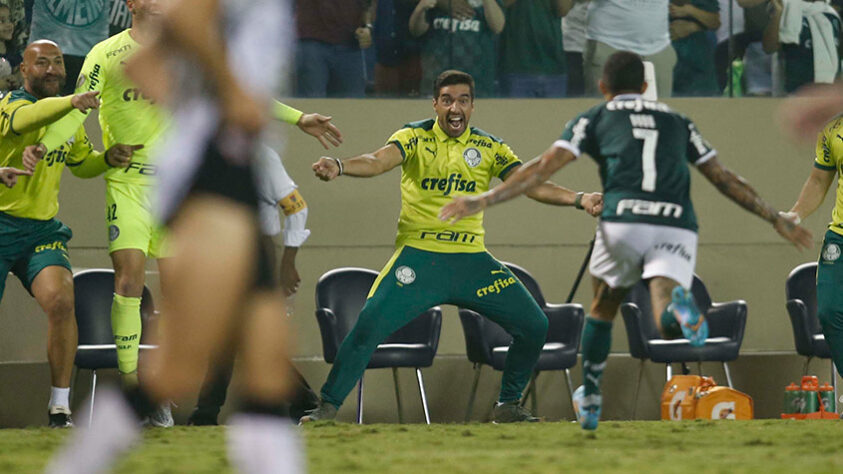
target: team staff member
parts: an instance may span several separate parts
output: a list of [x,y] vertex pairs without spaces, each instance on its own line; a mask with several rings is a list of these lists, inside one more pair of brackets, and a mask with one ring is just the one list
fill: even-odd
[[[312,166],[318,178],[328,181],[341,176],[372,177],[401,166],[402,211],[399,219],[396,251],[376,280],[356,324],[342,344],[327,380],[322,388],[320,406],[303,418],[302,422],[333,418],[349,392],[363,373],[377,344],[431,306],[448,303],[470,308],[487,315],[514,337],[508,352],[499,399],[494,410],[495,422],[539,421],[518,403],[546,339],[547,319],[527,290],[507,268],[485,250],[482,215],[469,218],[454,226],[437,220],[438,210],[456,196],[476,194],[487,190],[494,176],[505,180],[521,163],[507,144],[483,131],[468,126],[474,106],[474,80],[469,74],[452,70],[441,73],[434,83],[433,107],[437,118],[409,124],[392,135],[385,146],[372,153],[344,160],[324,156]],[[547,182],[530,195],[538,201],[558,205],[582,205],[591,213],[597,213],[603,204],[601,194],[580,194]]]
[[606,203],[598,226],[590,268],[593,279],[594,295],[583,335],[582,345],[584,384],[574,392],[574,402],[583,429],[597,429],[602,407],[600,383],[610,349],[612,323],[629,289],[640,280],[648,280],[656,325],[667,340],[683,336],[694,346],[704,346],[709,328],[697,308],[690,290],[697,256],[697,222],[690,196],[689,163],[693,165],[730,200],[770,223],[780,235],[799,248],[811,246],[811,234],[782,216],[759,196],[747,182],[720,164],[717,155],[690,120],[663,104],[641,98],[647,87],[642,59],[632,52],[616,52],[606,61],[599,87],[606,100],[568,123],[561,137],[540,156],[523,167],[502,185],[489,192],[466,198],[459,198],[442,209],[441,219],[452,222],[482,211],[487,207],[530,191],[584,152],[598,163]]
[[[138,346],[141,335],[140,304],[145,281],[145,263],[147,258],[158,258],[161,273],[167,272],[160,259],[166,256],[164,229],[153,219],[149,197],[156,168],[149,158],[169,122],[167,114],[144,95],[124,73],[124,64],[139,47],[150,39],[162,8],[157,0],[128,0],[127,4],[132,16],[132,27],[94,46],[87,55],[77,82],[77,92],[98,91],[101,102],[99,120],[106,147],[118,142],[139,145],[128,168],[111,170],[106,173],[106,226],[109,244],[108,249],[115,273],[115,284],[111,315],[112,329],[117,346],[118,366],[124,386],[137,385]],[[38,150],[40,154],[51,150],[64,141],[84,122],[85,115],[80,112],[71,114],[48,129]],[[169,426],[173,424],[168,404],[164,404],[149,421],[156,426]]]
[[0,102],[0,163],[4,184],[11,189],[0,189],[0,299],[5,287],[6,274],[11,270],[34,297],[48,317],[48,355],[52,384],[48,413],[50,426],[59,427],[70,426],[69,388],[77,342],[72,275],[66,244],[72,237],[72,231],[55,217],[58,211],[58,194],[63,167],[68,166],[77,177],[94,177],[112,167],[125,167],[133,152],[132,147],[116,145],[104,154],[93,150],[83,127],[78,127],[71,140],[63,143],[40,162],[24,163],[22,157],[24,148],[37,142],[47,125],[75,109],[82,111],[98,107],[97,92],[89,92],[63,97],[56,97],[66,80],[62,54],[59,47],[51,41],[42,40],[31,43],[24,52],[21,70],[25,87],[8,93]]
[[843,369],[843,296],[840,291],[843,286],[843,272],[840,265],[841,248],[843,248],[843,188],[839,171],[843,163],[843,146],[839,137],[843,134],[843,116],[838,115],[825,126],[817,139],[815,160],[811,172],[804,185],[796,202],[788,213],[783,214],[798,224],[803,219],[813,214],[823,201],[831,185],[838,175],[838,182],[835,206],[832,213],[832,219],[825,234],[817,268],[817,315],[820,321],[823,333],[831,351],[833,360],[839,372]]

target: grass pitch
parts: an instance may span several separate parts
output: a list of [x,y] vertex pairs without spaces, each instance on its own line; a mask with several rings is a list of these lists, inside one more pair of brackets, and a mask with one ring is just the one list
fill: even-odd
[[[788,473],[799,472],[826,473],[843,472],[843,424],[838,421],[806,421],[756,420],[747,422],[733,421],[634,422],[607,421],[594,433],[583,432],[575,423],[563,422],[498,426],[489,424],[407,425],[362,425],[319,423],[302,429],[307,443],[310,473],[469,473],[473,474],[580,472],[603,473],[671,472],[738,473]],[[115,472],[127,473],[232,473],[225,456],[224,432],[221,427],[178,427],[146,430],[144,444],[131,452]],[[0,473],[34,473],[42,471],[51,453],[60,445],[67,432],[41,428],[18,430],[0,430]]]

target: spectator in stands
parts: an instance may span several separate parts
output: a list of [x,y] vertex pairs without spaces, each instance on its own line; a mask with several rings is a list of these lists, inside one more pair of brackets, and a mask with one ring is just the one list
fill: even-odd
[[67,80],[61,93],[65,95],[72,94],[76,86],[77,79],[86,55],[94,45],[108,38],[109,30],[109,6],[104,1],[96,2],[87,2],[85,8],[65,8],[65,2],[58,2],[46,0],[34,0],[32,14],[30,37],[34,39],[50,39],[59,45],[64,53],[64,62]]
[[603,66],[611,54],[622,50],[634,52],[654,64],[655,70],[657,93],[660,98],[669,97],[673,88],[672,79],[677,57],[671,44],[668,23],[668,0],[591,0],[588,10],[586,34],[587,41],[584,56],[584,71],[586,94],[594,96],[598,96],[597,83],[602,74]]
[[420,0],[411,16],[409,25],[411,34],[422,39],[422,84],[432,84],[441,72],[455,68],[468,73],[475,78],[475,89],[477,96],[495,96],[496,57],[495,36],[504,29],[505,17],[499,0],[468,0],[467,4],[472,8],[474,12],[462,12],[457,16],[437,4],[437,0]]
[[370,20],[370,13],[371,0],[295,0],[295,9],[298,37],[298,46],[296,56],[296,90],[299,97],[362,97],[365,92],[364,58],[361,50],[370,47],[372,43],[372,26]]
[[132,22],[131,13],[128,7],[126,0],[109,0],[111,1],[109,16],[109,37],[117,34],[132,26]]
[[[746,14],[745,9],[755,7],[759,5],[766,4],[767,0],[719,0],[721,23],[716,33],[717,43],[714,56],[716,75],[719,89],[723,91],[727,84],[730,64],[736,59],[753,62],[759,56],[756,48],[760,49],[761,32],[763,28],[751,27],[752,22],[745,19]],[[750,58],[746,58],[747,51],[750,47],[754,50],[749,53]],[[730,52],[730,34],[733,38]],[[749,46],[754,42],[758,42],[757,46]],[[765,67],[769,70],[769,64]],[[769,63],[768,58],[765,62]]]
[[565,97],[567,80],[560,18],[568,14],[575,0],[502,0],[505,11],[506,27],[502,32],[499,45],[502,95],[512,97]]
[[376,56],[376,61],[374,73],[376,94],[382,96],[418,96],[421,77],[420,45],[417,40],[410,35],[409,28],[409,20],[416,3],[415,0],[377,0],[374,18],[374,41]]
[[586,38],[586,20],[588,5],[588,0],[575,0],[573,8],[562,19],[562,27],[563,47],[565,54],[567,77],[567,87],[566,96],[571,97],[581,97],[584,93],[583,66],[583,54]]
[[673,96],[713,96],[719,94],[714,67],[714,46],[707,36],[707,30],[717,30],[720,26],[719,4],[717,0],[671,0],[669,7],[670,22],[669,29],[673,47],[676,51],[677,61],[673,73]]
[[23,84],[19,66],[22,60],[22,51],[26,44],[28,33],[25,23],[25,16],[23,2],[19,0],[0,0],[0,58],[5,60],[9,70],[0,74],[0,90],[5,91],[19,88]]
[[764,50],[769,53],[778,52],[783,66],[784,88],[785,93],[792,93],[804,85],[812,83],[832,83],[840,73],[840,60],[839,51],[841,27],[841,21],[837,12],[823,0],[815,0],[811,2],[788,0],[771,0],[771,19],[764,32],[763,40]]

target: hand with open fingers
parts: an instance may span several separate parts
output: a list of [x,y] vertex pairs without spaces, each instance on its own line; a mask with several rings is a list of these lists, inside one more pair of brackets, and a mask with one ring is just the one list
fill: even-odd
[[145,148],[143,144],[135,145],[115,144],[106,151],[106,157],[105,155],[106,162],[110,167],[124,168],[128,167],[130,163],[135,151]]
[[86,112],[91,109],[99,108],[100,102],[98,97],[99,91],[90,91],[82,93],[76,94],[71,98],[71,105],[76,109],[82,112]]
[[322,156],[317,162],[312,165],[312,169],[314,170],[316,177],[324,181],[330,181],[336,178],[339,174],[339,166],[335,158]]
[[479,197],[456,197],[449,203],[442,207],[439,214],[439,219],[446,222],[453,224],[465,217],[481,212],[486,206],[486,201]]
[[590,215],[594,217],[598,217],[602,213],[603,207],[603,197],[602,193],[585,193],[581,201],[581,204],[586,212]]
[[47,151],[45,145],[38,143],[40,144],[27,146],[22,153],[22,161],[25,170],[33,171],[40,160],[43,158]]
[[0,180],[3,184],[9,188],[13,187],[17,184],[17,180],[18,176],[32,176],[32,171],[24,170],[16,168],[10,167],[0,167]]
[[335,147],[340,145],[343,140],[342,134],[336,126],[331,121],[333,117],[325,116],[315,113],[310,114],[303,114],[296,125],[304,132],[316,138],[326,150],[330,148],[329,144]]
[[796,224],[791,220],[779,214],[774,223],[774,227],[779,234],[787,240],[789,241],[800,250],[812,248],[813,244],[813,237],[810,231],[801,226]]

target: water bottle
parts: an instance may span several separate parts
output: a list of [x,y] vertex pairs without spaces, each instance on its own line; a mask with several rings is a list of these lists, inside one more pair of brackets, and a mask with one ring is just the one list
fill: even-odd
[[801,386],[804,404],[802,414],[813,413],[819,411],[819,403],[818,394],[819,384],[816,376],[803,376]]
[[835,405],[834,392],[833,386],[825,382],[818,390],[824,411],[832,413],[836,412]]
[[803,403],[802,394],[800,386],[792,383],[785,388],[783,413],[788,414],[796,414],[801,413]]

